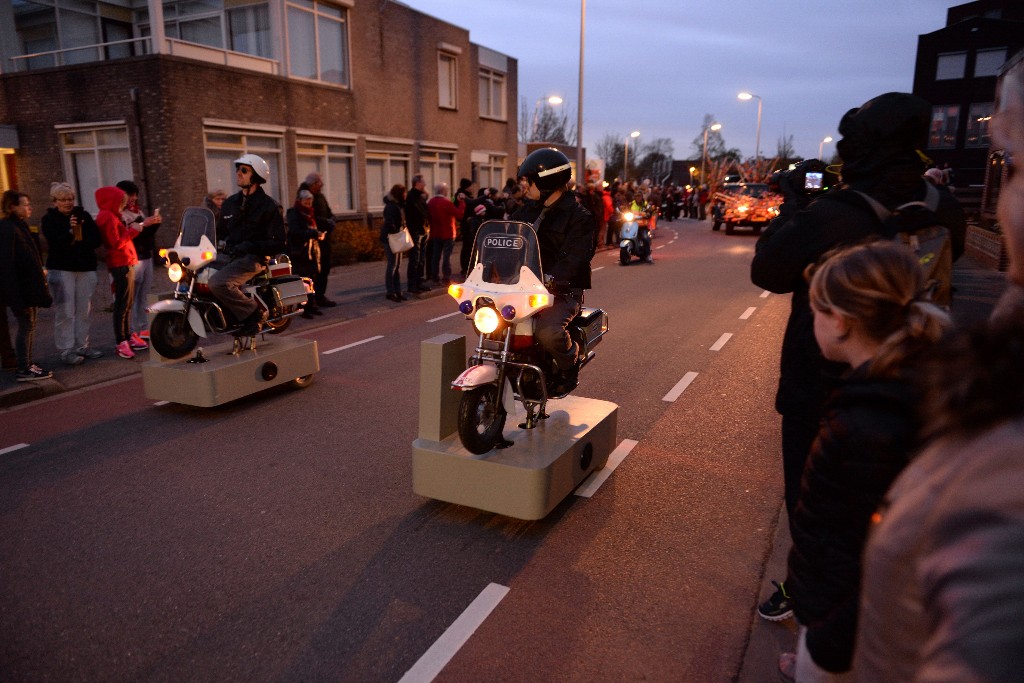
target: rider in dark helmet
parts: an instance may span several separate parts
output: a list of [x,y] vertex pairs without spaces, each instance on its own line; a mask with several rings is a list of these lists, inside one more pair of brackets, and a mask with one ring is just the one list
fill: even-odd
[[265,267],[268,257],[283,252],[286,247],[286,238],[282,214],[278,203],[263,191],[262,185],[267,182],[270,174],[269,163],[255,154],[246,154],[234,161],[239,192],[227,198],[222,205],[217,235],[225,235],[226,245],[224,252],[231,258],[230,262],[211,277],[209,284],[211,292],[242,324],[238,334],[251,336],[257,334],[267,314],[259,304],[243,292],[242,286]]
[[551,308],[541,311],[536,317],[534,334],[539,343],[552,355],[559,370],[553,390],[557,394],[567,393],[576,387],[580,348],[571,339],[565,328],[582,307],[583,290],[591,288],[591,273],[590,262],[594,254],[593,235],[596,226],[594,216],[578,203],[574,192],[568,189],[572,174],[570,162],[564,154],[553,148],[542,148],[527,155],[519,169],[518,176],[527,180],[526,204],[512,216],[513,220],[531,223],[537,232],[542,264],[551,281],[550,287],[555,297]]

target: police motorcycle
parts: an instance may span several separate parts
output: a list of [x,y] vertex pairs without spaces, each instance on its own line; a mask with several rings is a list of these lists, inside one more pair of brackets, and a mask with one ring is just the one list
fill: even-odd
[[[450,285],[448,292],[458,303],[459,309],[472,322],[478,341],[467,367],[450,385],[462,393],[458,413],[458,434],[464,447],[475,455],[512,445],[502,437],[507,414],[514,412],[516,399],[525,407],[526,419],[520,428],[531,429],[548,416],[545,411],[548,399],[561,398],[568,394],[552,395],[553,383],[557,370],[552,357],[533,337],[534,316],[553,304],[553,292],[545,284],[536,232],[530,224],[511,221],[487,221],[480,226],[471,260],[471,271],[465,282]],[[584,308],[568,325],[568,333],[580,348],[581,368],[595,357],[594,349],[608,329],[608,316],[602,309]]]
[[[211,210],[201,207],[190,207],[184,211],[180,224],[180,231],[173,247],[160,250],[160,255],[168,260],[168,276],[175,287],[173,298],[161,300],[148,308],[155,314],[150,326],[150,343],[161,356],[171,359],[182,358],[195,348],[200,338],[222,333],[237,333],[243,325],[213,295],[209,288],[209,279],[217,270],[217,255],[215,218]],[[283,332],[290,325],[292,317],[299,314],[313,288],[312,279],[291,274],[291,264],[286,254],[280,254],[242,288],[268,314],[262,330],[274,334]],[[236,350],[239,343],[236,336]]]
[[651,243],[653,225],[654,221],[652,208],[648,208],[638,211],[620,209],[621,225],[619,233],[619,246],[620,250],[619,259],[621,265],[628,265],[634,256],[643,261],[651,261],[652,248]]

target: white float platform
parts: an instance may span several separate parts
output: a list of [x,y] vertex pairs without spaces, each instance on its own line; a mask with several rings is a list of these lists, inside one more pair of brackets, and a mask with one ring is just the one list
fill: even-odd
[[256,350],[244,350],[236,355],[232,354],[232,342],[202,347],[206,363],[189,363],[195,352],[184,358],[175,360],[166,359],[151,350],[151,359],[144,364],[142,370],[145,394],[148,398],[201,407],[217,406],[275,386],[288,383],[319,372],[319,357],[315,340],[267,335],[257,339]]
[[463,447],[457,433],[457,418],[462,392],[451,389],[451,383],[466,368],[466,336],[443,334],[421,342],[419,424],[418,437],[412,444],[413,490],[419,495],[525,520],[541,519],[577,488],[591,473],[604,467],[617,442],[617,405],[609,402],[575,396],[549,401],[546,408],[549,416],[531,431],[517,426],[525,421],[525,409],[517,401],[516,412],[507,417],[503,437],[514,445],[479,455],[472,454]]

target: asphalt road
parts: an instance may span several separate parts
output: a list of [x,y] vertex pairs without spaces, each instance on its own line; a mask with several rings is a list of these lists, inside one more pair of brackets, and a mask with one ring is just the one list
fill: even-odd
[[774,681],[775,645],[791,646],[790,628],[756,623],[753,608],[779,555],[778,417],[772,409],[779,345],[789,297],[766,295],[748,282],[753,237],[710,232],[707,222],[679,221],[660,226],[653,265],[618,266],[614,251],[599,252],[587,303],[610,311],[610,328],[576,393],[619,404],[618,437],[629,454],[592,498],[571,495],[543,521],[526,522],[422,498],[411,490],[411,443],[416,435],[419,343],[440,333],[472,334],[445,294],[396,305],[382,299],[383,264],[364,264],[333,275],[341,306],[315,325],[299,320],[290,333],[318,341],[322,369],[309,389],[275,389],[213,410],[157,404],[145,397],[135,362],[119,361],[127,374],[0,413],[0,679],[6,680],[531,681]]

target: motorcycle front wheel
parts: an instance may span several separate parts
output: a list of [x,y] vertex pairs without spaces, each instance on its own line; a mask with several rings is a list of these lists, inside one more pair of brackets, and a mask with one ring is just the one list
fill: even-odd
[[621,265],[628,265],[631,257],[629,247],[620,247],[620,256],[619,260]]
[[496,384],[488,384],[465,391],[461,397],[458,416],[458,429],[460,440],[465,448],[475,454],[483,454],[491,450],[501,439],[506,417],[506,412],[501,402],[500,393]]
[[150,342],[157,353],[166,358],[173,359],[182,358],[193,350],[198,342],[198,336],[190,326],[185,314],[181,312],[161,312],[155,316],[150,327]]

